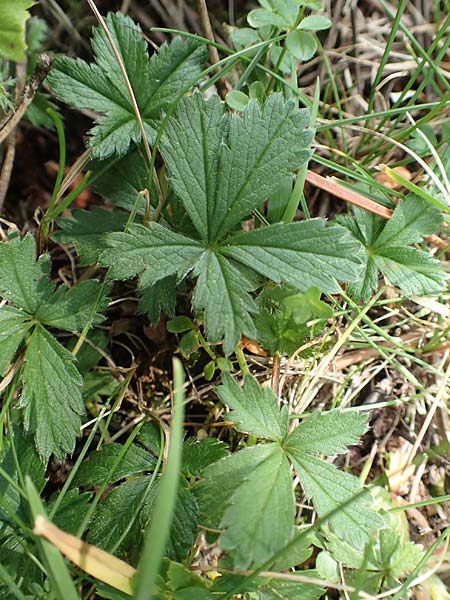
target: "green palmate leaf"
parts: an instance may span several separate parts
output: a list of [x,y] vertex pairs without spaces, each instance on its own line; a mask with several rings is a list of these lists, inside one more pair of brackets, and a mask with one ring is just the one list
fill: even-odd
[[4,374],[10,362],[12,361],[30,326],[27,315],[20,310],[6,306],[0,307],[0,375]]
[[397,286],[408,295],[435,293],[445,288],[446,276],[439,263],[426,252],[410,247],[410,244],[420,242],[424,236],[430,234],[436,230],[441,220],[440,212],[424,200],[415,196],[410,196],[396,207],[391,218],[387,222],[360,209],[354,209],[354,220],[340,217],[339,221],[363,244],[365,252],[363,257],[364,267],[359,280],[349,285],[348,290],[357,300],[366,301],[377,286],[379,270],[383,273],[390,283]]
[[81,282],[68,289],[61,285],[54,294],[45,302],[40,305],[36,312],[36,318],[42,323],[48,326],[71,331],[80,330],[88,323],[96,324],[102,322],[104,318],[101,313],[108,305],[108,288],[102,285],[96,280]]
[[[97,125],[92,129],[89,143],[94,157],[103,159],[115,153],[121,155],[126,153],[132,140],[138,143],[142,138],[126,85],[107,37],[100,28],[95,28],[92,44],[96,62],[89,65],[85,61],[58,57],[47,80],[55,95],[75,108],[90,109],[102,114],[97,119]],[[177,37],[169,46],[163,45],[158,54],[148,59],[147,45],[137,24],[120,13],[109,13],[105,21],[123,62],[133,89],[146,132],[151,140],[155,134],[155,128],[162,111],[169,106],[176,94],[191,83],[193,86],[201,71],[201,65],[205,58],[205,49],[192,40],[183,41]]]
[[401,578],[414,569],[424,554],[421,546],[402,539],[391,519],[387,518],[383,529],[379,530],[377,537],[370,540],[368,545],[363,552],[346,541],[332,534],[328,537],[327,546],[335,559],[350,569],[355,569],[365,572],[370,571],[382,573],[384,577]]
[[313,503],[319,517],[329,524],[332,530],[339,536],[360,547],[367,541],[373,530],[383,526],[383,519],[376,513],[370,510],[372,499],[369,493],[363,490],[359,481],[356,477],[338,470],[331,464],[296,449],[290,448],[289,455],[306,495]]
[[225,258],[209,250],[203,254],[194,271],[194,275],[198,275],[198,280],[193,299],[193,305],[196,310],[203,310],[208,339],[214,343],[224,337],[224,352],[228,355],[234,351],[242,333],[253,340],[256,336],[256,331],[250,314],[256,311],[256,305],[248,293],[254,289],[255,285],[242,271]]
[[[325,224],[324,220],[314,219],[302,223],[278,224],[225,238],[232,229],[277,188],[279,175],[285,177],[308,158],[311,132],[307,130],[308,115],[276,95],[269,97],[262,108],[256,100],[249,103],[241,117],[224,112],[224,106],[215,96],[206,102],[199,93],[181,100],[176,113],[170,119],[163,138],[162,149],[172,186],[197,231],[190,238],[152,221],[148,227],[132,224],[127,232],[107,234],[103,239],[108,249],[101,254],[101,262],[110,268],[111,277],[121,279],[140,274],[140,289],[150,288],[157,282],[176,275],[180,280],[191,271],[198,280],[193,299],[193,307],[203,318],[208,339],[214,343],[224,339],[224,352],[228,355],[232,353],[242,334],[255,339],[257,332],[252,316],[258,308],[250,294],[261,284],[261,275],[274,281],[288,283],[303,291],[315,285],[323,291],[334,292],[339,290],[337,280],[350,281],[357,279],[359,243],[341,226]],[[180,342],[185,355],[197,347],[196,335],[189,334]],[[151,319],[157,319],[162,302],[152,299],[158,291],[149,289]],[[314,296],[313,303],[317,306],[318,300]]]
[[47,299],[54,290],[54,286],[48,279],[50,265],[48,256],[42,255],[36,263],[36,247],[35,242],[31,234],[27,234],[22,240],[16,238],[0,244],[0,294],[4,299],[17,305],[29,314],[34,314],[41,303]]
[[55,292],[55,284],[49,279],[50,267],[49,257],[42,254],[36,262],[36,245],[32,235],[27,235],[22,240],[14,239],[7,243],[0,244],[0,292],[5,299],[17,305],[27,313],[41,323],[49,326],[67,330],[75,330],[80,329],[91,320],[94,324],[99,322],[103,319],[98,313],[107,306],[107,289],[94,280],[80,283],[68,289],[64,286],[60,286]]
[[45,329],[38,325],[34,330],[28,343],[25,355],[23,373],[23,392],[18,405],[24,409],[24,421],[26,430],[34,432],[36,447],[43,460],[47,460],[53,452],[57,458],[62,458],[73,450],[76,436],[80,427],[80,416],[85,412],[81,395],[81,378],[74,364],[74,357],[49,334]]
[[126,225],[128,219],[128,215],[116,211],[114,212],[97,207],[94,207],[88,211],[79,209],[73,210],[71,218],[58,219],[58,224],[61,229],[53,234],[53,239],[60,243],[74,244],[78,253],[82,258],[81,264],[84,265],[98,262],[100,255],[106,248],[106,244],[103,238],[103,234],[114,232],[122,232]]
[[[136,445],[132,444],[124,453],[123,445],[116,443],[110,443],[103,446],[100,450],[90,453],[89,457],[81,465],[74,480],[74,485],[85,487],[91,487],[105,483],[113,483],[121,479],[147,471],[153,471],[156,464],[156,459],[145,450]],[[119,456],[123,453],[118,464]]]
[[233,410],[226,417],[235,423],[235,427],[240,431],[268,439],[281,442],[287,434],[288,428],[288,413],[285,406],[279,411],[276,398],[271,389],[267,387],[262,388],[252,376],[245,377],[243,389],[229,375],[225,374],[222,381],[222,385],[217,388],[217,393],[222,401]]
[[31,0],[14,0],[14,3],[9,0],[0,0],[0,57],[9,60],[19,62],[25,60],[25,52],[26,48],[25,31],[26,22],[30,15],[28,10],[35,2]]
[[313,319],[330,319],[333,315],[333,311],[331,307],[320,299],[321,297],[321,292],[319,288],[315,286],[313,286],[304,293],[299,293],[286,296],[283,300],[283,304],[290,312],[294,321],[300,324],[305,323]]
[[110,266],[110,277],[118,279],[123,279],[131,277],[144,271],[140,281],[143,288],[176,273],[181,279],[190,271],[205,250],[198,241],[176,233],[152,221],[147,228],[140,225],[130,226],[127,233],[113,233],[106,236],[107,251],[102,254],[101,259],[102,263]]
[[171,182],[202,239],[211,241],[222,237],[263,201],[278,186],[278,178],[291,172],[309,158],[312,132],[307,129],[309,118],[306,110],[296,110],[294,104],[286,103],[281,96],[275,95],[268,98],[262,108],[257,101],[250,101],[241,116],[232,116],[225,112],[224,105],[214,96],[206,102],[199,93],[182,100],[169,122],[164,135],[161,150],[168,167]]
[[302,564],[304,562],[310,557],[313,551],[311,544],[310,536],[306,534],[304,530],[296,529],[293,537],[294,539],[290,541],[288,546],[283,550],[278,552],[275,560],[270,567],[272,571],[278,572],[287,570]]
[[158,592],[153,595],[154,600],[214,600],[214,596],[210,595],[207,590],[208,582],[196,573],[190,570],[183,565],[163,558],[161,570],[160,571],[160,583],[158,580]]
[[356,444],[367,428],[367,416],[353,412],[341,412],[337,410],[333,410],[327,413],[314,412],[297,427],[286,439],[283,446],[288,453],[291,447],[304,452],[329,456],[341,453],[347,452],[349,445]]
[[311,219],[307,221],[285,224],[277,224],[247,232],[240,233],[228,238],[222,247],[223,253],[252,268],[273,281],[289,283],[298,289],[305,291],[312,286],[318,286],[321,290],[333,293],[338,290],[337,279],[351,281],[356,279],[360,266],[360,246],[338,225],[327,226],[323,219]]
[[[248,475],[244,483],[237,487],[224,514],[221,525],[227,529],[221,537],[221,545],[223,549],[233,552],[233,560],[235,568],[244,569],[264,563],[287,544],[293,533],[293,522],[295,507],[289,464],[286,456],[278,445],[259,446],[266,452],[270,449],[264,460]],[[245,508],[251,506],[251,511]]]
[[[302,346],[306,340],[316,336],[323,328],[327,319],[333,316],[333,310],[329,305],[320,300],[321,292],[315,285],[303,293],[297,291],[289,285],[265,287],[257,299],[259,310],[255,318],[255,322],[258,333],[258,340],[261,346],[271,353],[292,354]],[[314,319],[314,324],[310,323]]]
[[348,284],[347,290],[350,296],[357,298],[355,299],[367,300],[372,292],[377,289],[378,281],[378,269],[376,263],[376,257],[368,255],[366,261],[361,279],[359,281]]

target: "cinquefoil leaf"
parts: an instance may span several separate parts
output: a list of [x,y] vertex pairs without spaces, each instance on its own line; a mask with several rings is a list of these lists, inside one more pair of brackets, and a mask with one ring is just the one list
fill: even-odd
[[81,378],[74,364],[74,357],[49,333],[42,326],[37,325],[32,334],[24,357],[23,378],[23,392],[20,398],[19,406],[24,409],[24,418],[25,430],[34,432],[36,447],[45,462],[53,452],[56,457],[61,459],[73,450],[81,422],[80,416],[85,412],[81,394]]
[[287,437],[283,446],[288,452],[290,447],[309,453],[330,456],[341,453],[347,452],[349,445],[356,444],[367,428],[367,416],[353,412],[341,412],[336,409],[326,413],[317,411],[300,423],[298,427]]
[[255,436],[281,442],[287,434],[288,428],[288,413],[285,406],[279,410],[276,397],[269,387],[262,388],[252,376],[245,376],[243,388],[228,374],[224,374],[221,385],[216,390],[219,397],[226,405],[232,409],[227,415],[227,419],[233,421],[237,430],[255,435]]
[[[92,129],[89,143],[94,157],[103,159],[115,154],[124,155],[132,142],[140,143],[141,134],[127,89],[110,44],[102,29],[95,27],[92,44],[96,63],[88,64],[80,59],[75,60],[67,57],[58,57],[47,80],[51,89],[55,95],[75,108],[92,110],[99,113],[96,126]],[[201,66],[206,56],[205,49],[192,40],[183,41],[177,37],[169,46],[165,45],[149,61],[147,46],[139,26],[121,13],[109,13],[105,21],[123,62],[133,89],[147,135],[151,141],[155,135],[155,129],[162,111],[167,108],[177,94],[187,86],[194,85],[201,71]]]
[[274,281],[287,283],[305,292],[310,286],[316,286],[323,291],[332,293],[338,291],[337,280],[352,281],[356,279],[360,269],[360,246],[339,224],[327,225],[322,218],[287,224],[276,224],[235,235],[228,238],[221,248],[223,253],[248,266]]
[[183,444],[182,471],[190,476],[200,476],[202,470],[211,464],[223,458],[228,454],[226,444],[218,439],[212,438],[208,438],[200,440],[193,438],[188,438]]
[[339,222],[350,231],[364,245],[363,261],[364,265],[358,280],[348,285],[348,292],[357,300],[366,301],[378,285],[378,271],[382,272],[391,284],[395,285],[408,295],[417,295],[435,293],[444,290],[447,277],[439,262],[428,253],[409,246],[421,241],[424,236],[432,233],[437,229],[441,219],[440,212],[420,197],[411,195],[396,207],[391,217],[387,222],[358,208],[354,208],[354,219],[350,221],[349,217],[338,218]]
[[33,317],[41,323],[49,326],[71,331],[82,329],[90,319],[94,324],[103,320],[99,313],[107,306],[107,289],[101,286],[99,282],[94,280],[79,283],[68,289],[63,285],[56,289],[54,283],[49,279],[50,269],[50,261],[48,255],[41,255],[36,262],[36,247],[35,240],[30,234],[21,239],[16,238],[0,245],[0,292],[6,300],[22,308],[24,312]]
[[311,499],[319,517],[329,524],[334,533],[361,548],[368,540],[373,530],[382,527],[384,523],[382,517],[370,509],[372,499],[369,493],[362,488],[358,479],[352,475],[338,470],[331,464],[293,448],[289,448],[289,455],[302,486],[308,499]]
[[259,205],[277,188],[280,179],[293,171],[309,158],[312,133],[308,128],[308,111],[296,109],[293,103],[286,103],[280,95],[274,95],[268,98],[262,107],[257,101],[250,101],[241,116],[225,113],[225,107],[215,95],[205,102],[200,93],[183,99],[170,119],[162,140],[161,151],[168,167],[169,176],[176,193],[181,199],[193,223],[202,239],[210,241],[220,239]]
[[139,288],[139,312],[147,314],[149,319],[152,323],[157,323],[162,309],[168,315],[172,316],[175,314],[176,300],[176,276],[168,276],[151,285]]
[[154,494],[155,482],[152,482],[153,477],[149,475],[129,480],[113,489],[99,505],[91,521],[87,539],[89,543],[96,545],[109,552],[114,548],[117,555],[123,556],[133,544],[137,544],[141,537],[141,529],[139,521],[139,513],[142,509],[146,497]]

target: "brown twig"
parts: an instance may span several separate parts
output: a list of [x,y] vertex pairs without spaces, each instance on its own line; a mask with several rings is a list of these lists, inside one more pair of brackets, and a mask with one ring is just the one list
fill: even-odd
[[[213,42],[215,41],[206,3],[206,0],[198,0],[198,11],[199,13],[201,26],[204,37]],[[219,62],[219,55],[216,47],[212,45],[208,45],[209,58],[212,66]],[[225,80],[221,77],[217,82],[217,87],[220,97],[224,100],[228,91]]]
[[36,93],[42,83],[50,70],[51,60],[47,54],[41,54],[38,58],[37,66],[29,81],[26,85],[19,101],[14,110],[9,112],[2,121],[0,125],[0,144],[4,141],[15,128],[25,113],[27,109],[33,100]]

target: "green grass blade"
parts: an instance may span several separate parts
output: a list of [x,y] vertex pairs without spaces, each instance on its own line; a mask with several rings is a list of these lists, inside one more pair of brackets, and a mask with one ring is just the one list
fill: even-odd
[[[52,544],[41,537],[37,537],[36,541],[42,561],[45,566],[49,580],[51,588],[56,598],[64,598],[64,600],[79,600],[79,596],[70,575],[69,571],[63,558],[58,549]],[[34,521],[39,516],[46,517],[44,507],[31,479],[27,475],[25,483],[31,513]]]
[[[305,200],[303,192],[308,163],[304,163],[298,170],[294,187],[284,212],[281,220],[286,223],[292,222],[294,220],[298,206],[301,205],[307,219],[310,217],[309,210]],[[311,129],[315,129],[316,120],[320,101],[320,83],[319,78],[317,78],[314,93],[314,97],[312,106],[310,110],[310,125]]]
[[148,600],[152,599],[156,579],[167,542],[171,523],[176,501],[181,463],[182,453],[184,410],[184,393],[183,389],[184,377],[181,362],[175,358],[173,362],[174,378],[174,406],[170,442],[166,467],[162,476],[159,494],[155,504],[154,515],[158,515],[158,519],[153,519],[145,534],[144,547],[135,579],[135,587],[134,600]]

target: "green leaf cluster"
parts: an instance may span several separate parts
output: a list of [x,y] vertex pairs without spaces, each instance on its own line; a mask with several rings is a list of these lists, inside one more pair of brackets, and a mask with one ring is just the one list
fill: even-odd
[[333,311],[331,307],[320,299],[321,293],[319,287],[313,286],[304,292],[299,292],[289,286],[278,286],[274,287],[266,287],[257,298],[257,302],[259,309],[255,317],[255,324],[257,329],[259,344],[271,353],[292,354],[302,346],[306,341],[315,337],[321,332],[327,320],[332,317]]
[[[310,14],[305,17],[305,10],[323,10],[323,3],[319,0],[302,1],[296,0],[258,0],[261,7],[252,10],[248,13],[247,20],[250,27],[234,28],[230,35],[234,47],[238,50],[255,45],[282,33],[287,33],[286,39],[283,45],[276,41],[271,44],[269,55],[270,61],[274,69],[284,74],[291,75],[297,61],[306,62],[314,56],[318,47],[316,32],[328,29],[331,25],[331,21],[327,16],[320,14]],[[248,87],[248,95],[239,90],[232,90],[227,98],[227,103],[236,110],[242,110],[252,97],[262,97],[256,84],[261,85],[262,78],[254,80]]]
[[[345,567],[346,581],[351,585],[360,585],[363,580],[365,591],[372,594],[377,594],[384,590],[395,588],[419,563],[423,555],[422,546],[411,542],[409,538],[409,529],[408,522],[403,523],[402,515],[381,511],[380,513],[384,520],[384,525],[368,543],[362,552],[354,548],[346,541],[329,532],[325,545],[328,560]],[[388,502],[384,502],[384,508],[392,508]],[[322,577],[326,574],[321,572]]]
[[34,434],[35,443],[41,457],[45,462],[53,452],[57,458],[62,458],[73,450],[76,436],[79,432],[81,416],[84,412],[81,391],[81,377],[72,354],[58,342],[49,330],[54,328],[66,331],[80,331],[86,326],[103,321],[102,311],[107,307],[107,288],[95,280],[85,281],[68,288],[62,285],[58,287],[50,280],[50,261],[48,255],[42,255],[36,261],[36,246],[32,236],[28,233],[23,239],[15,238],[0,244],[0,294],[5,303],[0,308],[0,374],[4,374],[19,351],[23,361],[20,371],[22,390],[17,406],[22,410],[25,430]]
[[[82,60],[61,56],[57,58],[47,80],[50,89],[57,97],[75,108],[92,110],[98,113],[96,124],[90,133],[89,145],[95,158],[104,159],[114,154],[123,155],[127,152],[132,142],[139,143],[141,139],[141,132],[127,87],[108,38],[100,27],[95,27],[93,31],[92,46],[95,62],[89,64]],[[148,140],[153,140],[162,111],[168,108],[177,93],[190,85],[194,85],[201,72],[201,66],[206,57],[205,49],[193,40],[183,41],[178,37],[169,45],[163,45],[157,53],[149,59],[147,44],[138,25],[122,13],[109,13],[105,21],[124,66],[133,91]]]
[[274,558],[293,542],[295,531],[294,525],[295,507],[291,470],[292,466],[307,498],[311,500],[323,526],[327,525],[338,537],[361,549],[370,537],[373,530],[383,526],[383,520],[370,507],[372,500],[370,494],[363,489],[355,477],[338,469],[320,456],[333,456],[347,451],[347,446],[356,443],[366,428],[366,416],[350,412],[333,411],[326,413],[317,412],[306,418],[289,434],[289,417],[286,408],[278,409],[276,397],[269,388],[263,388],[250,376],[246,376],[243,389],[229,376],[224,376],[222,385],[218,389],[218,395],[231,410],[227,416],[239,431],[251,434],[265,441],[253,446],[249,446],[214,463],[202,471],[203,478],[195,488],[200,510],[200,523],[207,527],[224,530],[220,537],[221,547],[231,553],[235,569],[244,569],[259,566]]
[[444,289],[447,277],[438,260],[434,259],[429,252],[412,246],[419,243],[424,237],[436,231],[442,219],[440,211],[420,197],[410,195],[396,206],[391,218],[387,221],[360,208],[353,208],[354,217],[338,217],[338,222],[345,226],[362,245],[364,249],[363,261],[364,267],[357,282],[348,285],[348,291],[356,300],[365,302],[373,291],[377,289],[379,271],[383,274],[389,282],[402,290],[406,295],[421,295],[437,293]]
[[261,277],[289,284],[298,291],[305,291],[312,285],[330,293],[338,290],[337,280],[350,281],[356,278],[359,245],[337,224],[328,225],[321,219],[285,224],[279,223],[245,232],[236,229],[271,193],[277,184],[273,171],[280,176],[289,174],[308,159],[312,132],[307,128],[308,114],[276,95],[269,97],[262,106],[256,101],[249,103],[242,116],[230,115],[216,96],[205,101],[199,93],[183,99],[169,121],[163,137],[161,149],[172,187],[194,228],[190,236],[174,231],[165,225],[153,222],[147,226],[131,225],[126,232],[106,234],[103,239],[108,248],[100,257],[101,263],[110,266],[110,276],[120,280],[140,274],[139,287],[143,289],[151,288],[175,275],[180,282],[190,273],[198,280],[193,296],[193,309],[203,317],[208,339],[214,343],[223,340],[225,354],[232,353],[242,334],[255,340],[257,332],[252,316],[258,308],[250,293],[261,284]]

